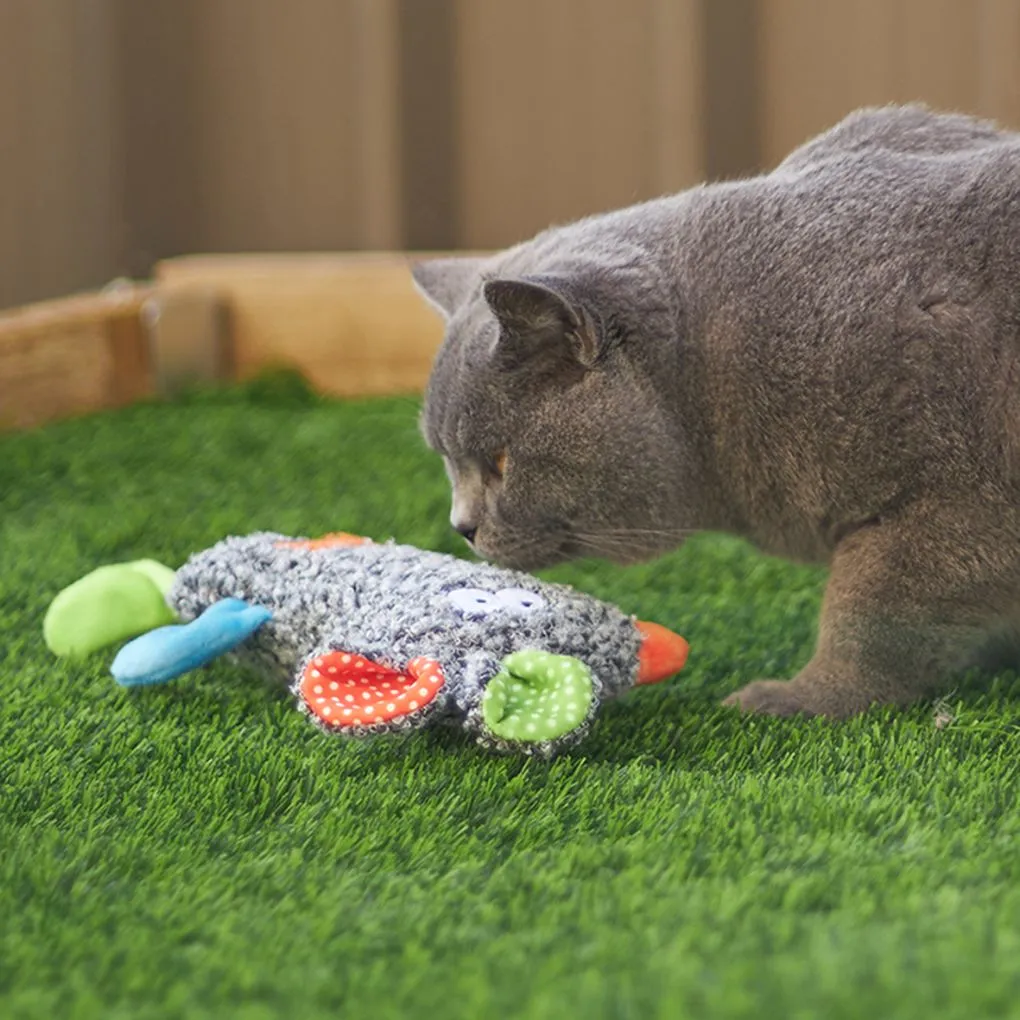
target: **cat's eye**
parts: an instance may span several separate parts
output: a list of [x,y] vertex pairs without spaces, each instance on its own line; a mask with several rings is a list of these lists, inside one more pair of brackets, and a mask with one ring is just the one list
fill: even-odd
[[505,450],[501,450],[493,456],[492,461],[493,470],[496,477],[502,479],[505,475],[507,464],[507,454]]

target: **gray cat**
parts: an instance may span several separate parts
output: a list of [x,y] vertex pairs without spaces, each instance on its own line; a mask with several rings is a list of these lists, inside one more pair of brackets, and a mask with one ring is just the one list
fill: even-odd
[[630,562],[677,547],[693,529],[721,530],[745,537],[767,552],[831,567],[815,654],[793,681],[758,680],[726,699],[748,711],[847,717],[875,703],[908,704],[1020,633],[1020,136],[989,123],[912,106],[861,110],[795,151],[770,174],[711,185],[553,229],[492,257],[434,260],[415,267],[415,281],[449,322],[427,391],[421,424],[427,442],[444,457],[453,487],[453,523],[482,557],[532,570],[584,553]]

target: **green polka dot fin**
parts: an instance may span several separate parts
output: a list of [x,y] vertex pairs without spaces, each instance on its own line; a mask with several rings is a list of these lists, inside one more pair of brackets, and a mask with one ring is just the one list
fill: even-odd
[[512,654],[503,661],[501,670],[489,683],[481,705],[485,725],[496,737],[521,742],[539,742],[557,739],[578,727],[586,718],[594,696],[591,672],[583,662],[575,658],[528,650]]

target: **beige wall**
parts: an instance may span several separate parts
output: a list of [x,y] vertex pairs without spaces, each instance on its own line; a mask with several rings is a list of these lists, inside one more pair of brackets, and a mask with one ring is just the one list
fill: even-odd
[[910,99],[992,115],[1020,127],[1020,0],[286,0],[0,0],[0,307],[103,283],[119,273],[144,274],[157,257],[191,251],[486,247],[511,243],[548,224],[774,163],[790,148],[860,104]]

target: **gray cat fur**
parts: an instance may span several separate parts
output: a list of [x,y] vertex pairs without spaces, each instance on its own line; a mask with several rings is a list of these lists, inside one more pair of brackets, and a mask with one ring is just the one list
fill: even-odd
[[727,700],[749,711],[846,717],[877,702],[905,704],[937,689],[998,644],[1015,657],[1020,611],[1020,136],[972,118],[910,106],[859,110],[761,176],[710,185],[553,229],[492,257],[423,263],[414,270],[419,287],[448,320],[447,335],[433,367],[421,424],[428,443],[444,456],[454,487],[454,523],[473,537],[479,554],[527,570],[582,554],[641,560],[676,547],[691,530],[718,530],[742,536],[769,553],[831,567],[814,657],[792,682],[754,681]]
[[[306,667],[315,658],[331,651],[350,652],[402,671],[417,656],[432,658],[442,665],[446,683],[435,700],[413,716],[345,732],[352,736],[411,730],[442,720],[465,727],[481,745],[493,750],[549,756],[579,741],[587,732],[603,700],[620,695],[636,682],[641,639],[633,621],[613,606],[566,587],[539,581],[531,576],[412,547],[386,543],[311,550],[280,546],[292,538],[268,532],[227,539],[193,556],[178,571],[167,601],[185,623],[193,620],[213,604],[227,598],[239,598],[270,610],[274,616],[238,649],[235,656],[290,687],[300,708],[316,722],[297,691]],[[592,672],[594,695],[588,717],[578,728],[555,740],[527,743],[501,739],[487,729],[481,716],[481,694],[507,654],[531,648],[581,659]],[[474,619],[458,611],[446,595],[465,586],[493,593],[513,587],[538,594],[546,604],[525,614],[502,610]]]

